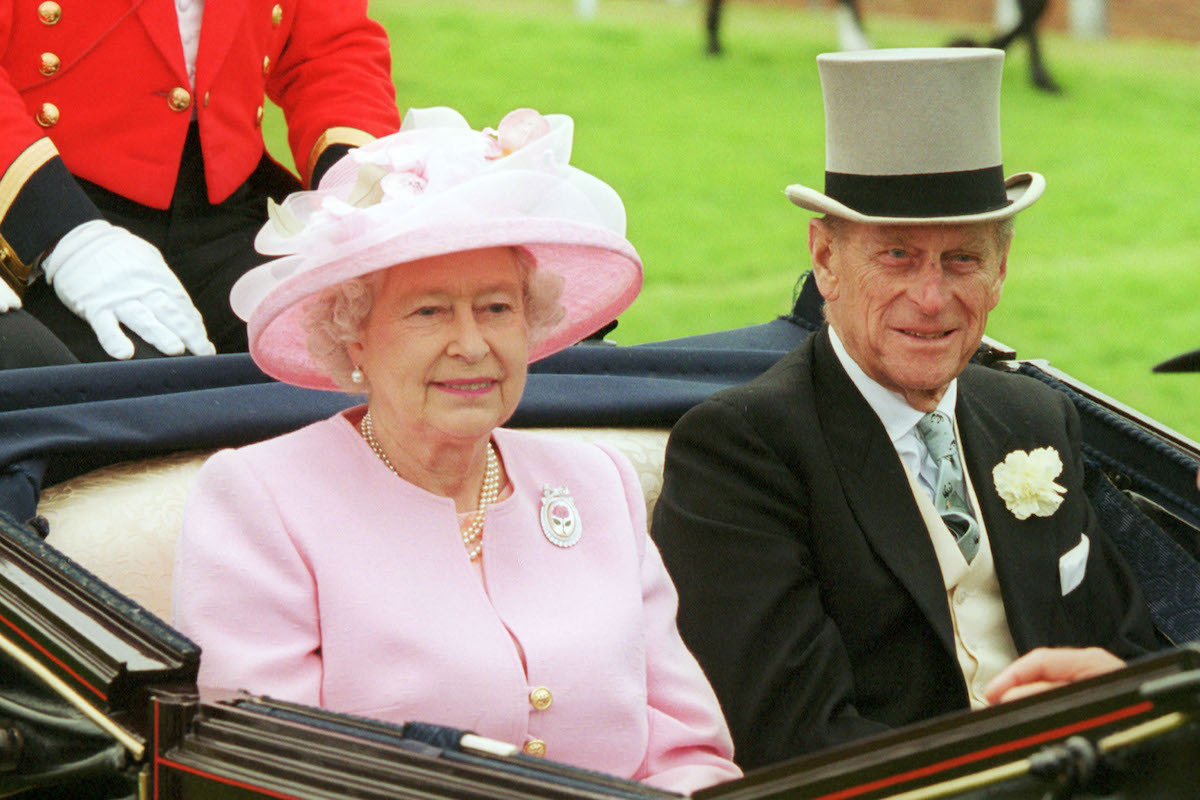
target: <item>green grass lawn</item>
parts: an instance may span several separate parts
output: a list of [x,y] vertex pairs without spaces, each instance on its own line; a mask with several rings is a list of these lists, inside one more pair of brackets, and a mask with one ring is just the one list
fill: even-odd
[[[658,0],[601,0],[594,20],[580,20],[570,0],[373,0],[372,13],[391,33],[398,104],[408,106],[449,105],[461,110],[475,126],[495,125],[506,111],[521,105],[571,115],[577,121],[573,162],[615,186],[627,205],[630,238],[645,260],[646,282],[641,296],[621,320],[616,340],[631,344],[763,322],[788,309],[795,280],[807,267],[806,214],[783,198],[782,187],[795,182],[823,185],[823,114],[814,58],[837,45],[832,16],[825,7],[728,4],[724,26],[725,56],[715,59],[702,55],[702,6]],[[1199,376],[1151,374],[1152,365],[1200,344],[1200,47],[1169,42],[1081,41],[1048,34],[1044,46],[1052,72],[1067,89],[1063,96],[1046,96],[1028,86],[1024,50],[1009,54],[1003,97],[1005,171],[1040,170],[1049,180],[1045,198],[1019,218],[1004,299],[990,320],[989,335],[1015,348],[1022,357],[1040,358],[1195,439],[1200,439]],[[937,45],[962,30],[876,16],[868,22],[877,46]],[[274,115],[268,128],[273,152],[283,153],[280,117]]]

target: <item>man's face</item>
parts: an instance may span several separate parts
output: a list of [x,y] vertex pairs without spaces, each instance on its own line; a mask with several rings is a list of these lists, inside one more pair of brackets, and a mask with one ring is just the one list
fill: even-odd
[[826,301],[826,316],[853,359],[876,382],[903,395],[911,407],[927,411],[934,408],[951,381],[962,371],[982,340],[989,311],[998,303],[1006,270],[1008,245],[999,241],[994,223],[906,226],[869,225],[838,221],[835,228],[816,218],[810,222],[809,243],[817,285]]

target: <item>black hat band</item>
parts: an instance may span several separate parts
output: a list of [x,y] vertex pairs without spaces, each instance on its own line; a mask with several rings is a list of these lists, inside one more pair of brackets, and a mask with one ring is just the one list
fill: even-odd
[[868,175],[825,172],[825,195],[866,216],[905,218],[930,218],[972,215],[1001,209],[1008,205],[1002,165],[982,169],[939,173],[900,175]]

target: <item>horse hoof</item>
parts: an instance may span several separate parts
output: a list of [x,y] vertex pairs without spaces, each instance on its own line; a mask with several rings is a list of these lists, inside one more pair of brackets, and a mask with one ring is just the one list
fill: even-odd
[[1032,84],[1040,90],[1056,94],[1062,93],[1062,87],[1058,84],[1047,74],[1037,74],[1032,77]]

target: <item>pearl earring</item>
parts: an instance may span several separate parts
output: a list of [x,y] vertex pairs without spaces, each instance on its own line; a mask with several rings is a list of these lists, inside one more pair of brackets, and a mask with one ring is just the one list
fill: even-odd
[[364,383],[364,374],[359,366],[355,366],[350,375],[351,382],[357,385]]

